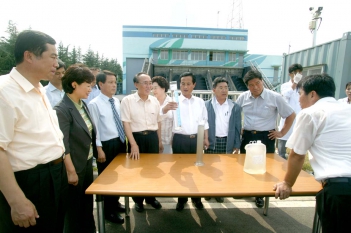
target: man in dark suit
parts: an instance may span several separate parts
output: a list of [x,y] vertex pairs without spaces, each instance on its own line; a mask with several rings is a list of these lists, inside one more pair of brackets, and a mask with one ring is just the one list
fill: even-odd
[[91,233],[95,232],[95,225],[93,215],[93,195],[86,195],[85,191],[93,181],[92,159],[93,155],[96,151],[95,141],[96,139],[95,134],[96,130],[86,104],[81,100],[87,97],[91,90],[90,83],[93,81],[94,77],[90,70],[86,67],[78,66],[70,66],[62,79],[63,88],[66,94],[61,101],[55,107],[59,122],[60,128],[64,136],[65,153],[66,157],[64,161],[66,168],[68,177],[69,189],[68,208],[65,220],[65,232],[84,232]]

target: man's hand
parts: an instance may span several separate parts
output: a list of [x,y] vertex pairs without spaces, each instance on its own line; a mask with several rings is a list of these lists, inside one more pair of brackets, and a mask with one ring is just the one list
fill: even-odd
[[104,163],[106,160],[106,156],[104,152],[100,146],[100,150],[99,147],[97,147],[98,149],[97,148],[98,154],[97,162]]
[[131,144],[131,152],[129,156],[129,158],[131,158],[137,160],[140,158],[139,149],[138,145],[137,144],[133,144],[132,146]]
[[36,218],[40,218],[35,207],[32,202],[27,199],[27,198],[23,197],[22,199],[17,202],[11,205],[11,215],[13,223],[18,226],[27,228],[28,227],[36,225]]
[[168,112],[170,110],[176,110],[178,106],[179,105],[175,102],[168,102],[168,104],[164,107],[163,107],[162,111],[164,114]]
[[272,140],[277,139],[275,138],[280,138],[284,136],[281,132],[282,131],[271,130],[270,132],[269,130],[268,138]]
[[76,186],[78,183],[78,176],[76,172],[75,171],[73,172],[67,171],[68,184],[70,184]]
[[162,154],[164,150],[164,147],[161,140],[159,143],[159,153]]
[[207,150],[208,149],[210,144],[208,138],[205,138],[204,141],[204,149]]
[[275,192],[275,196],[276,200],[278,198],[281,200],[285,199],[289,197],[292,191],[291,185],[290,187],[285,181],[277,183],[273,187],[273,191],[277,191]]

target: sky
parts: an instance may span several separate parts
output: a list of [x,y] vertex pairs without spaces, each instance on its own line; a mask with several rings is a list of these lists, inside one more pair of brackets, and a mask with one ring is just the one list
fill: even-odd
[[[47,33],[55,39],[57,43],[61,42],[66,46],[81,46],[83,53],[90,47],[94,51],[109,58],[117,58],[119,63],[122,64],[122,25],[133,25],[174,26],[216,28],[230,28],[236,25],[230,21],[233,12],[236,16],[240,5],[240,0],[234,0],[235,9],[233,11],[233,0],[219,0],[215,1],[193,0],[129,0],[125,1],[109,0],[69,0],[54,1],[46,0],[18,0],[0,2],[1,9],[0,18],[0,37],[7,36],[6,31],[9,20],[13,21],[21,31],[29,28]],[[248,29],[248,54],[282,55],[289,52],[290,44],[290,53],[304,49],[312,46],[312,35],[308,27],[312,17],[309,7],[323,7],[321,24],[317,34],[316,45],[341,38],[343,33],[351,30],[351,0],[343,0],[242,0],[243,29]]]

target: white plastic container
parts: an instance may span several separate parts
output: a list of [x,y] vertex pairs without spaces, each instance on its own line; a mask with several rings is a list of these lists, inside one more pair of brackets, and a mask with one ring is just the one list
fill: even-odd
[[244,165],[244,170],[246,173],[253,174],[264,174],[266,171],[266,146],[259,140],[256,141],[258,142],[251,142],[245,146],[246,151],[246,155]]

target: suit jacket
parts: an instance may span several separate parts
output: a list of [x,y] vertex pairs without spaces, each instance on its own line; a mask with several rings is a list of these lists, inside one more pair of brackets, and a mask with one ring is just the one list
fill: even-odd
[[93,128],[91,137],[87,126],[84,120],[75,106],[71,99],[65,94],[63,98],[54,108],[58,118],[60,128],[64,136],[63,140],[65,147],[65,154],[70,154],[73,164],[77,173],[79,173],[84,169],[86,165],[91,143],[93,144],[93,153],[95,157],[97,156],[96,143],[96,129],[91,117],[88,108],[83,100],[83,106],[92,124]]

